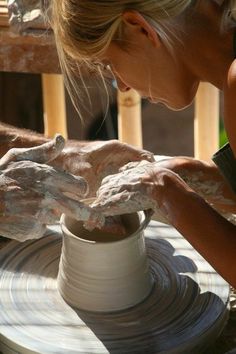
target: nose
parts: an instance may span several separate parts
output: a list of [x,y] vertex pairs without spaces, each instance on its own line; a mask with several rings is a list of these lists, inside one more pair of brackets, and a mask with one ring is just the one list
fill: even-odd
[[125,84],[121,79],[116,76],[116,81],[118,88],[121,92],[125,92],[131,89],[130,88],[130,87]]

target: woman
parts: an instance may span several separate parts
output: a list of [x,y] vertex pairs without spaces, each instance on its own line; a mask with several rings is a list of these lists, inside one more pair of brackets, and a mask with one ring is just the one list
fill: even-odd
[[[236,67],[234,46],[236,42],[235,38],[234,8],[236,8],[236,1],[192,0],[107,0],[97,1],[85,0],[81,1],[69,0],[58,1],[54,0],[52,9],[54,30],[59,54],[67,84],[76,103],[75,93],[77,90],[75,77],[81,65],[86,64],[90,70],[96,68],[100,73],[111,72],[120,90],[125,91],[133,88],[153,102],[161,102],[172,109],[179,110],[189,105],[194,98],[200,81],[210,82],[223,92],[224,100],[224,118],[230,146],[215,157],[227,179],[223,178],[216,165],[187,158],[172,159],[163,163],[150,163],[127,166],[126,170],[104,180],[98,194],[98,198],[94,206],[105,214],[117,214],[128,211],[149,208],[160,211],[169,222],[184,235],[187,239],[231,285],[236,286],[236,276],[234,271],[236,248],[236,227],[213,209],[217,208],[222,212],[236,212],[236,195],[233,191],[236,175],[232,176],[236,153]],[[191,177],[197,175],[199,183],[194,183],[195,192],[179,175],[184,176],[191,183]],[[203,181],[208,181],[213,188],[204,189]],[[230,157],[229,168],[227,162]],[[224,159],[226,153],[226,163]]]

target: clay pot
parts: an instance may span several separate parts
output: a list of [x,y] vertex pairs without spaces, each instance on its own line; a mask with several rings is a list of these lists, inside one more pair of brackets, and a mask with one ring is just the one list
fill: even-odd
[[60,261],[58,279],[58,288],[62,296],[70,305],[83,310],[108,312],[122,310],[133,306],[139,303],[146,298],[151,291],[153,283],[149,268],[143,232],[145,227],[149,221],[149,217],[142,212],[122,216],[122,221],[125,226],[127,233],[122,237],[102,232],[96,229],[90,232],[85,229],[82,222],[79,222],[63,214],[61,220],[61,225],[63,233],[63,243]]

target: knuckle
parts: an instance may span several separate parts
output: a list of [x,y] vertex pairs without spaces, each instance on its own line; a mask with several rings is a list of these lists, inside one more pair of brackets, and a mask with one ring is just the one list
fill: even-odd
[[15,148],[11,148],[8,152],[11,156],[15,156],[19,154],[21,152],[19,150],[21,149]]

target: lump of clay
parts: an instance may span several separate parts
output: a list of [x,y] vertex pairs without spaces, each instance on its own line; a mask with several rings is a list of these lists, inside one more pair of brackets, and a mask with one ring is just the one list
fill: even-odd
[[91,231],[96,228],[98,228],[102,231],[106,233],[108,233],[119,236],[123,236],[126,235],[126,228],[123,223],[121,216],[107,216],[109,217],[105,217],[105,221],[103,225],[104,226],[99,226],[93,223],[91,223],[91,220],[88,221],[84,223],[84,227],[88,230]]
[[39,29],[44,29],[48,27],[45,18],[43,14],[43,10],[47,9],[48,7],[49,0],[8,0],[7,3],[9,14],[9,21],[12,28],[14,32],[21,33],[30,28]]

